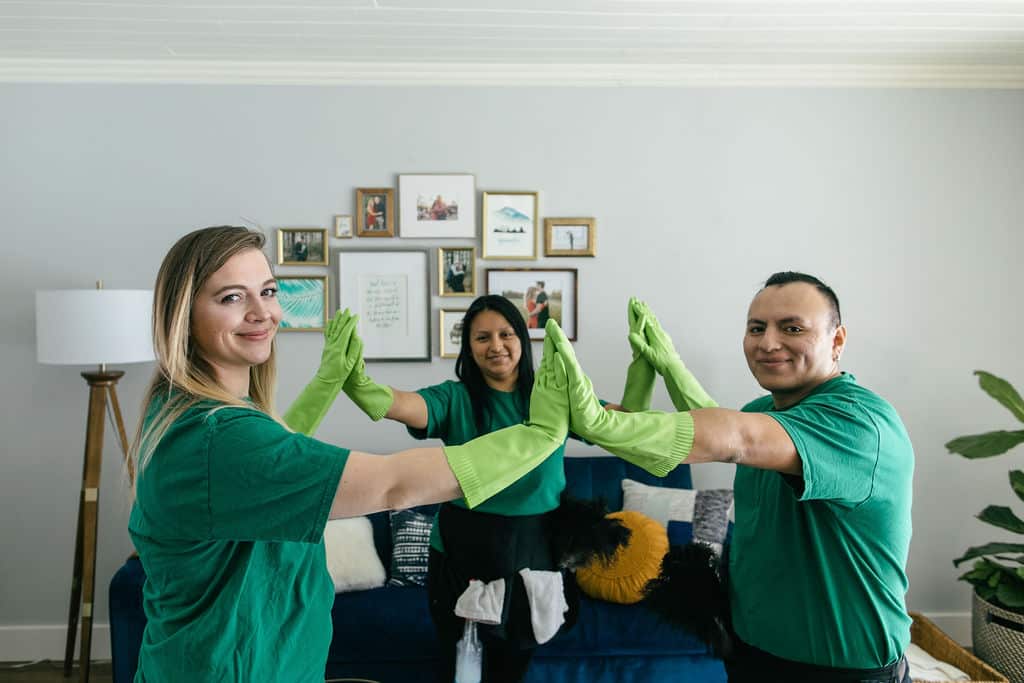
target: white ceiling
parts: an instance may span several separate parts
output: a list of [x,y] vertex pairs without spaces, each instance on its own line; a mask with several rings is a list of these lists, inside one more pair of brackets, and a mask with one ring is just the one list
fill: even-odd
[[79,81],[299,83],[694,85],[855,85],[968,87],[1024,87],[1024,0],[840,1],[716,0],[77,0],[0,1],[0,81]]

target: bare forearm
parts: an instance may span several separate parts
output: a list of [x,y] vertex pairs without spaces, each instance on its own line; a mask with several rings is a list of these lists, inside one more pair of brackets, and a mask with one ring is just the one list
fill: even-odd
[[407,449],[391,455],[376,455],[354,451],[349,456],[330,511],[330,518],[348,517],[367,514],[384,510],[399,509],[457,499],[463,495],[441,447]]
[[428,413],[426,403],[419,393],[403,391],[392,388],[394,400],[385,417],[399,422],[415,429],[423,429],[427,427],[428,419]]
[[759,413],[748,413],[720,408],[708,408],[690,411],[694,421],[694,439],[692,451],[686,459],[689,464],[712,462],[723,462],[798,475],[802,474],[802,464],[792,440],[778,422],[767,415]]

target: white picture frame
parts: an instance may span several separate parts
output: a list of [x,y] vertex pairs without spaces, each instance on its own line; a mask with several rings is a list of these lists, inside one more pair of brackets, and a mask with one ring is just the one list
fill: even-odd
[[336,250],[335,255],[338,309],[349,309],[360,316],[357,331],[364,344],[364,360],[371,361],[429,362],[431,358],[431,332],[429,286],[429,250]]
[[[543,340],[545,336],[543,320],[532,322],[530,312],[536,308],[530,308],[526,297],[541,282],[545,283],[542,290],[546,297],[546,306],[569,340],[574,342],[577,338],[579,302],[578,297],[578,271],[574,268],[494,268],[485,270],[486,293],[505,297],[516,307],[527,322],[528,334],[532,340]],[[534,291],[532,298],[535,305],[539,293]]]
[[535,260],[537,256],[538,214],[539,192],[504,191],[502,192],[483,192],[482,197],[482,258],[487,259],[518,260]]
[[398,183],[399,197],[399,233],[402,238],[453,238],[474,239],[476,235],[476,201],[475,178],[472,174],[433,174],[400,174]]

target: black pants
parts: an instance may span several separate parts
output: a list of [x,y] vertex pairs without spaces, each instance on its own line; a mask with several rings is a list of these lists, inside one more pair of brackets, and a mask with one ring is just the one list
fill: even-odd
[[725,663],[729,683],[762,683],[766,681],[777,681],[789,683],[912,683],[905,657],[900,657],[895,664],[877,669],[844,669],[811,665],[779,658],[734,638],[734,653]]

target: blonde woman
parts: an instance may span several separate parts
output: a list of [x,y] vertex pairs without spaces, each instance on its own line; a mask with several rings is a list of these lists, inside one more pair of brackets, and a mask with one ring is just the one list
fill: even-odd
[[166,255],[157,278],[154,297],[154,340],[158,367],[145,398],[133,450],[138,472],[129,529],[147,576],[143,599],[147,618],[136,681],[322,681],[332,628],[333,586],[326,569],[322,535],[327,519],[461,498],[476,506],[530,471],[563,443],[567,431],[568,411],[564,369],[547,346],[534,387],[529,421],[455,447],[412,449],[380,457],[317,441],[300,432],[312,432],[322,417],[323,396],[336,395],[353,369],[346,359],[353,356],[355,317],[342,313],[330,322],[321,368],[283,420],[274,413],[275,335],[281,316],[274,277],[263,251],[264,236],[239,227],[216,227],[194,231],[177,242]]

